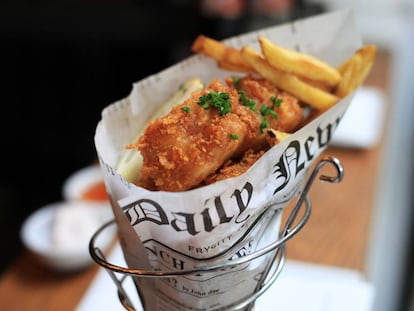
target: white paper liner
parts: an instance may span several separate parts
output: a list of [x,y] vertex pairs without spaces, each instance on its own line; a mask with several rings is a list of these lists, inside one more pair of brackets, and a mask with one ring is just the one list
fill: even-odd
[[[126,145],[133,140],[146,121],[169,96],[185,81],[198,76],[207,84],[214,78],[223,78],[235,74],[218,69],[215,62],[199,54],[134,84],[131,94],[126,98],[111,105],[104,110],[96,131],[95,142],[105,181],[120,232],[121,243],[127,264],[130,268],[171,270],[184,269],[221,262],[255,251],[261,243],[273,241],[277,238],[282,210],[301,187],[308,168],[329,143],[336,128],[351,101],[352,95],[342,100],[322,115],[270,150],[263,156],[243,175],[190,191],[174,193],[160,191],[152,192],[129,183],[116,173],[114,168]],[[219,272],[157,280],[139,279],[141,292],[148,304],[145,310],[213,310],[227,305],[252,293],[265,266],[266,257],[245,266]],[[356,29],[352,12],[345,10],[326,14],[250,33],[225,41],[236,48],[248,44],[259,51],[257,36],[261,34],[277,43],[318,57],[337,67],[361,46],[361,39]],[[260,217],[260,225],[256,225]]]

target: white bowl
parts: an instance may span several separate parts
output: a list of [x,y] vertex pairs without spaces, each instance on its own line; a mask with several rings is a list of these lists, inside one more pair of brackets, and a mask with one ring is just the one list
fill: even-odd
[[[72,174],[64,181],[62,189],[63,198],[68,201],[73,200],[83,200],[82,196],[88,188],[98,183],[103,182],[103,176],[99,165],[91,165],[78,170]],[[99,202],[103,202],[100,199]]]
[[[39,209],[29,216],[22,225],[21,232],[21,238],[24,245],[31,251],[46,265],[56,270],[69,272],[81,269],[90,265],[93,261],[89,253],[89,243],[90,239],[97,229],[112,218],[112,212],[108,204],[102,204],[71,201],[72,202],[58,202],[50,204]],[[114,239],[116,231],[114,227],[111,227],[100,234],[98,246],[104,251],[109,247]]]

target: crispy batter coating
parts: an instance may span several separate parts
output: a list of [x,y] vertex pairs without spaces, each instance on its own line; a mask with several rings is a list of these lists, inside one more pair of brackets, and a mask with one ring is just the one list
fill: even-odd
[[[230,177],[238,176],[244,172],[263,154],[265,149],[269,147],[269,140],[261,127],[263,119],[267,119],[269,128],[284,132],[292,132],[296,130],[302,120],[302,109],[296,98],[284,92],[280,92],[275,86],[263,79],[256,79],[248,76],[240,80],[236,89],[233,78],[226,79],[226,84],[214,79],[206,89],[194,92],[189,99],[173,108],[168,114],[149,123],[144,133],[135,143],[131,144],[126,148],[138,148],[144,159],[139,178],[135,183],[150,190],[183,191]],[[220,109],[211,105],[203,106],[200,102],[201,97],[213,94],[228,94],[228,99],[232,107],[224,113],[220,113]],[[254,100],[255,105],[254,110],[241,100],[240,92],[244,92],[248,98]],[[267,106],[276,112],[277,117],[270,115],[263,116],[260,112],[262,106]],[[274,98],[281,99],[283,104],[275,106]]]
[[206,185],[214,183],[228,178],[236,177],[242,174],[248,170],[265,152],[265,150],[261,150],[256,152],[252,149],[248,149],[241,159],[234,159],[229,160],[225,163],[223,165],[218,171],[208,176],[204,179],[203,184]]
[[[256,114],[247,107],[240,104],[238,94],[235,89],[225,85],[217,80],[213,80],[207,89],[193,93],[191,97],[183,103],[174,107],[170,113],[163,117],[152,121],[137,142],[128,147],[139,148],[144,160],[141,175],[148,185],[148,180],[152,181],[157,190],[174,191],[181,191],[193,188],[202,182],[204,178],[216,170],[225,162],[231,158],[243,154],[245,150],[257,144],[257,137],[260,133],[259,128],[259,120]],[[231,104],[231,112],[221,116],[215,108],[205,109],[198,104],[199,98],[212,92],[228,93]]]
[[202,183],[204,185],[210,184],[226,179],[239,176],[247,171],[268,149],[276,145],[287,137],[279,137],[285,135],[281,135],[276,131],[272,129],[268,129],[265,133],[265,138],[267,146],[260,150],[256,151],[252,149],[247,150],[241,158],[237,159],[230,159],[225,163],[215,172],[205,178]]
[[[283,91],[279,91],[272,83],[262,78],[257,79],[250,76],[239,79],[238,86],[239,89],[245,92],[246,96],[256,101],[257,105],[257,109],[259,112],[262,105],[266,105],[269,107],[273,107],[273,103],[271,99],[273,97],[282,101],[281,105],[274,107],[274,110],[278,115],[277,119],[270,117],[268,119],[269,123],[269,127],[283,132],[292,133],[298,129],[302,121],[303,117],[302,109],[297,98]],[[233,79],[226,79],[226,84],[233,85]]]

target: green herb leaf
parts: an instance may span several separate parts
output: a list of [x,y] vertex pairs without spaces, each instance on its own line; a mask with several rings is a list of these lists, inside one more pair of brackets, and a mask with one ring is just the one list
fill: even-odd
[[204,95],[199,98],[198,103],[203,109],[208,110],[210,107],[208,101],[209,101],[209,97],[208,95]]
[[256,103],[253,99],[249,99],[246,95],[244,91],[239,91],[239,99],[241,103],[249,108],[254,112],[256,112]]
[[277,120],[278,118],[278,116],[276,112],[270,107],[266,105],[263,105],[260,110],[261,115],[264,116],[270,115],[275,119]]
[[282,100],[275,97],[276,96],[271,96],[271,98],[270,99],[273,105],[272,108],[274,109],[276,107],[280,107],[282,103]]
[[216,108],[219,112],[220,115],[224,115],[230,112],[231,112],[231,105],[230,98],[228,93],[211,91],[206,95],[201,96],[198,101],[198,103],[203,109]]
[[234,140],[238,140],[238,138],[239,138],[237,134],[233,134],[233,133],[229,135],[230,138]]
[[181,108],[182,110],[183,111],[187,113],[190,113],[191,109],[189,108],[191,107],[185,106]]
[[267,118],[264,118],[261,123],[259,127],[261,133],[263,133],[264,129],[268,127],[269,126]]

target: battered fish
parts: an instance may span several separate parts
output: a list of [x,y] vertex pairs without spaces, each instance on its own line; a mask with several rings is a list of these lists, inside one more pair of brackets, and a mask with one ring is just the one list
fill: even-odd
[[252,150],[249,155],[235,172],[245,171],[258,157],[251,156],[266,148],[266,140],[264,129],[269,128],[285,132],[292,132],[296,130],[302,119],[302,109],[296,98],[286,93],[281,92],[265,80],[247,77],[236,81],[231,78],[227,79],[225,84],[218,80],[213,80],[206,89],[194,92],[189,99],[174,107],[168,114],[149,123],[144,133],[135,143],[131,144],[126,148],[138,148],[143,158],[143,163],[137,184],[151,190],[176,191],[184,191],[199,186],[207,177],[219,171],[222,166],[230,160],[241,158],[247,150]]
[[[245,150],[253,147],[258,144],[259,128],[260,122],[256,113],[247,107],[240,104],[238,91],[222,83],[218,80],[213,80],[205,90],[194,92],[189,99],[173,108],[169,114],[150,123],[143,134],[136,143],[129,146],[129,148],[138,148],[144,158],[141,173],[142,181],[137,181],[137,183],[153,184],[156,190],[175,191],[181,191],[190,189],[201,183],[205,177],[215,171],[225,162],[231,158],[243,154]],[[212,94],[229,99],[223,101],[230,104],[229,111],[220,111],[221,107],[210,107],[208,100],[200,104],[200,98],[207,98]]]
[[258,112],[263,111],[263,106],[267,106],[277,113],[275,117],[270,115],[267,119],[268,123],[267,127],[287,133],[292,133],[299,128],[303,119],[303,110],[297,98],[285,92],[280,90],[270,82],[262,78],[259,79],[248,76],[237,80],[230,78],[226,78],[226,83],[238,89],[239,91],[244,92],[247,98],[255,101],[256,105],[256,109]]

